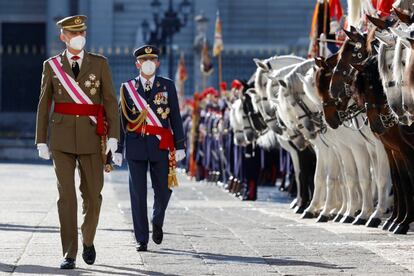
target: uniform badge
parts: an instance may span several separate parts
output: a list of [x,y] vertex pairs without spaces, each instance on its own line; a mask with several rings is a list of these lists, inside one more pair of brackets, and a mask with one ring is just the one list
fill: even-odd
[[137,112],[135,106],[132,108],[132,113],[134,116]]
[[157,110],[157,112],[160,116],[164,111],[162,107],[158,107]]
[[82,19],[78,17],[74,20],[74,22],[77,26],[78,25],[82,23]]
[[96,75],[94,74],[90,74],[89,77],[89,79],[84,82],[84,84],[86,88],[90,88],[90,91],[89,91],[91,95],[95,95],[97,93],[97,89],[100,85],[100,81],[98,80],[96,80]]
[[167,104],[168,102],[168,93],[166,92],[160,92],[155,95],[155,98],[153,102],[157,105],[163,104]]
[[150,47],[146,47],[145,49],[145,53],[148,54],[152,53],[152,48]]
[[161,118],[165,120],[166,118],[167,120],[168,115],[170,112],[170,108],[167,107],[163,113],[161,114]]
[[160,105],[162,101],[161,97],[159,93],[158,92],[155,96],[154,101],[153,99],[154,104],[159,105]]

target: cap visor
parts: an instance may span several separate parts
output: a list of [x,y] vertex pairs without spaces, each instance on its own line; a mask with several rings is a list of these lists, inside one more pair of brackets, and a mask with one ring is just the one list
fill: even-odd
[[145,55],[141,55],[137,56],[137,60],[138,58],[151,57],[157,57],[158,59],[158,55],[154,54],[143,54]]

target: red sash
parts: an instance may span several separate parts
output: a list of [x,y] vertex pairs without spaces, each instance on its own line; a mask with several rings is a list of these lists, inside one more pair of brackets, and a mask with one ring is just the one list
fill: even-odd
[[92,105],[83,104],[69,103],[55,103],[54,112],[57,113],[67,115],[93,116],[97,116],[97,120],[96,133],[100,136],[105,135],[104,118],[104,109],[103,105],[96,104]]
[[[138,134],[142,134],[159,136],[160,138],[160,143],[159,148],[161,149],[168,150],[171,152],[175,150],[174,144],[173,135],[170,129],[156,126],[148,125],[144,124],[146,125],[141,126],[137,129],[134,131]],[[136,125],[129,123],[129,128],[133,129]]]

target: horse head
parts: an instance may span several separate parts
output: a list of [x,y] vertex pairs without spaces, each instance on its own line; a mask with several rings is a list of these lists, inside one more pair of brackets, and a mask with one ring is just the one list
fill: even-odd
[[337,129],[342,123],[338,114],[337,109],[340,102],[331,97],[329,90],[329,86],[331,82],[333,70],[336,64],[338,57],[338,53],[325,60],[320,57],[315,58],[315,63],[317,67],[315,79],[315,82],[318,95],[322,103],[324,114],[325,119],[328,125],[333,129]]
[[350,88],[353,78],[353,74],[352,69],[349,65],[359,63],[368,57],[368,52],[366,36],[359,33],[355,28],[351,26],[351,31],[344,31],[348,38],[346,39],[339,52],[339,58],[337,63],[333,71],[330,87],[330,92],[332,97],[336,99],[345,97],[351,94]]
[[354,90],[354,96],[359,106],[365,106],[367,115],[370,125],[372,131],[380,135],[384,133],[388,127],[392,127],[394,125],[396,118],[389,108],[386,97],[384,93],[382,84],[380,80],[377,57],[374,56],[361,63],[353,65],[356,70],[357,70],[356,77],[353,84]]

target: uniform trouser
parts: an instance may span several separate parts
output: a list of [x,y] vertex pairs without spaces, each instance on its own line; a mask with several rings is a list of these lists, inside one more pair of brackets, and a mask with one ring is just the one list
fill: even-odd
[[147,203],[147,177],[148,163],[150,166],[150,173],[152,185],[154,192],[154,198],[152,222],[158,226],[162,227],[164,222],[165,212],[172,192],[168,187],[168,159],[158,161],[148,161],[128,160],[129,174],[129,185],[131,202],[131,206],[135,237],[137,242],[148,243],[149,237],[149,229]]
[[79,155],[57,151],[52,151],[52,154],[57,181],[59,196],[57,203],[60,223],[60,230],[63,253],[64,258],[76,258],[78,246],[77,206],[77,201],[74,176],[77,162],[81,180],[80,186],[81,196],[83,200],[82,209],[83,207],[83,222],[81,226],[82,238],[84,244],[90,247],[93,243],[99,218],[99,216],[102,200],[101,192],[103,187],[103,168],[102,157],[100,153],[92,154]]

